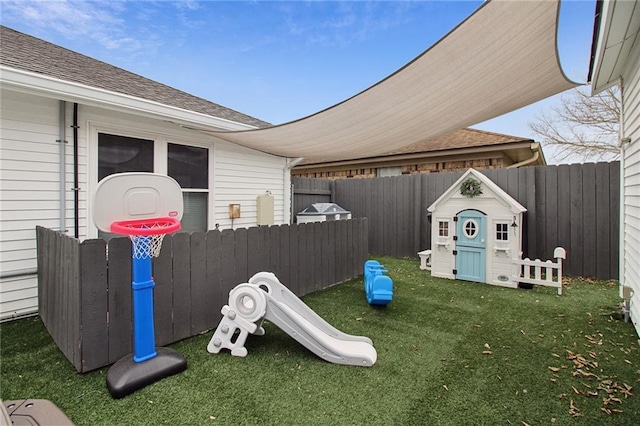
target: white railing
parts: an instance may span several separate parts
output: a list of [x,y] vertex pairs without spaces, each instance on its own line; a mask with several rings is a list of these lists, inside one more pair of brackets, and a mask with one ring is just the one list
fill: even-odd
[[528,258],[522,259],[513,259],[514,269],[513,282],[533,284],[554,287],[558,288],[558,295],[562,295],[562,260],[567,258],[565,249],[561,247],[557,247],[554,251],[555,263],[550,260],[542,261],[538,259],[532,261]]

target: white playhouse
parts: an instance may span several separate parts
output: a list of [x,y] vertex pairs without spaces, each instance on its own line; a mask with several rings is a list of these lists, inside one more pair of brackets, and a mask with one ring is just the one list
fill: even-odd
[[418,253],[421,259],[421,268],[431,270],[432,276],[491,284],[515,288],[521,283],[534,284],[557,287],[560,295],[562,290],[562,261],[565,257],[565,250],[559,247],[553,252],[557,262],[522,259],[522,229],[523,217],[526,209],[497,185],[481,173],[473,169],[469,169],[428,208],[431,215],[432,236],[430,249]]
[[469,169],[427,209],[431,214],[432,237],[431,258],[431,272],[433,276],[492,284],[517,288],[517,283],[512,279],[513,269],[512,257],[519,258],[522,250],[522,218],[526,209],[497,185],[481,173],[473,169]]

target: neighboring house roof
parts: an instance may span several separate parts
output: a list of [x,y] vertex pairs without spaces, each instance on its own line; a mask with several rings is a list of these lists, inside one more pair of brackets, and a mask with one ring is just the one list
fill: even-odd
[[7,67],[39,74],[58,79],[135,97],[182,109],[261,128],[271,126],[266,122],[176,89],[106,63],[6,27],[0,25],[0,64]]
[[321,159],[306,159],[295,169],[301,169],[306,167],[331,166],[351,164],[367,164],[387,162],[398,159],[434,157],[475,152],[489,152],[502,151],[515,163],[531,158],[535,151],[539,151],[540,160],[535,164],[546,164],[542,150],[534,140],[520,137],[491,132],[470,128],[464,128],[439,137],[423,141],[374,157],[366,157],[330,162],[326,162]]

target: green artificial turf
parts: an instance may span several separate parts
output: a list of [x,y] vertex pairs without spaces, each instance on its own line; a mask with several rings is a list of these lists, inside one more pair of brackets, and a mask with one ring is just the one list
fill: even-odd
[[371,425],[565,424],[576,425],[637,424],[640,417],[640,360],[637,337],[632,325],[621,320],[617,283],[571,279],[561,297],[554,288],[514,289],[433,278],[414,260],[380,258],[394,282],[394,299],[387,307],[370,307],[366,302],[361,278],[307,296],[302,299],[324,319],[343,332],[371,337],[378,354],[377,363],[371,368],[334,365],[321,360],[272,324],[265,323],[266,336],[248,336],[246,358],[231,357],[227,350],[213,356],[205,350],[212,332],[171,345],[189,360],[186,372],[164,379],[117,401],[111,398],[105,386],[106,368],[81,376],[61,354],[39,320],[34,318],[1,324],[1,399],[6,400],[37,398],[51,400],[78,425],[114,424],[125,425],[214,425],[218,424]]

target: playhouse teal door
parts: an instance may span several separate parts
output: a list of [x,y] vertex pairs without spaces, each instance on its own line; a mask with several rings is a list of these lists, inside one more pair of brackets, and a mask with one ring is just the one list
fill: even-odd
[[464,210],[457,215],[456,236],[456,269],[455,273],[456,279],[485,283],[486,265],[486,215],[480,211],[474,210]]

